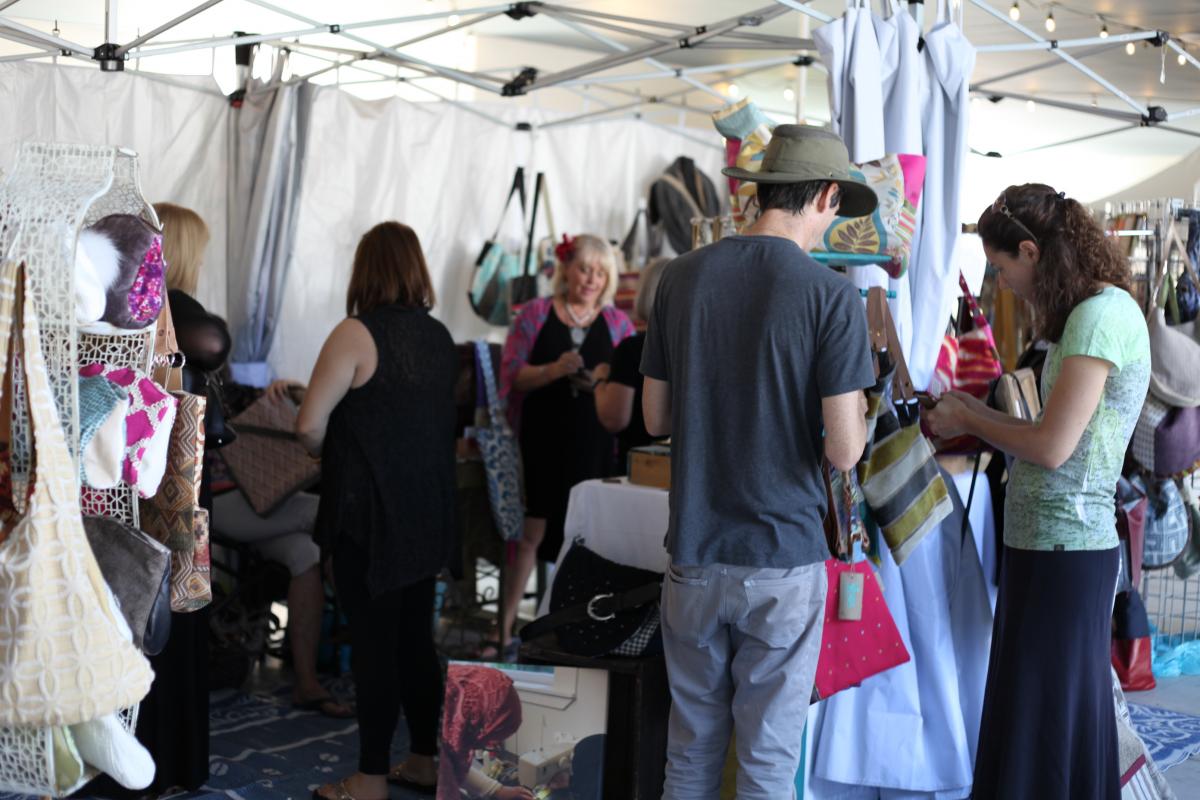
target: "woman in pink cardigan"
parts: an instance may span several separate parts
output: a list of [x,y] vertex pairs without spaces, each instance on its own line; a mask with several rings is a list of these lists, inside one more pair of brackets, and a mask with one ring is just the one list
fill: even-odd
[[628,317],[610,304],[617,287],[616,256],[610,244],[596,236],[582,235],[574,239],[566,237],[556,250],[558,261],[552,296],[528,302],[515,317],[502,354],[500,397],[507,399],[509,419],[518,434],[523,458],[526,510],[524,533],[517,546],[516,565],[507,573],[504,590],[505,612],[499,631],[500,653],[483,652],[483,657],[494,657],[508,650],[518,605],[539,553],[544,560],[555,560],[561,547],[569,491],[579,482],[615,473],[614,439],[598,422],[592,392],[595,382],[591,372],[597,365],[610,363],[616,346],[636,331]]

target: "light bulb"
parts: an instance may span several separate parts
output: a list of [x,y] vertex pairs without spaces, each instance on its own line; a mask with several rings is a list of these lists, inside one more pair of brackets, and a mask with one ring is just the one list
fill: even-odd
[[461,17],[457,14],[452,14],[447,18],[448,26],[454,26],[459,24]]
[[1036,110],[1036,104],[1034,100],[1031,99],[1026,102],[1026,110],[1030,113],[1034,113]]
[[1178,56],[1177,61],[1180,66],[1183,66],[1187,64],[1187,58],[1185,54],[1181,53]]
[[1133,42],[1126,43],[1125,51],[1128,55],[1133,56],[1136,52],[1136,48]]
[[740,93],[739,87],[735,83],[730,83],[727,88],[727,94],[732,97],[738,97]]
[[1049,12],[1045,21],[1045,28],[1047,32],[1054,32],[1056,29],[1056,23],[1052,11]]
[[1019,21],[1020,17],[1020,9],[1017,0],[1014,1],[1008,13],[1011,20],[1015,21]]
[[1109,34],[1106,23],[1103,23],[1099,34],[1100,38],[1108,38]]
[[783,95],[786,101],[791,102],[795,101],[795,92],[792,88],[788,87],[783,90]]

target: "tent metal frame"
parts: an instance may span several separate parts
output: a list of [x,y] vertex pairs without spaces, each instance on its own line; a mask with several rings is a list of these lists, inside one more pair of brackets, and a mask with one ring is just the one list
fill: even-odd
[[[60,56],[96,62],[106,71],[121,71],[128,60],[234,45],[263,44],[307,54],[305,37],[334,34],[369,50],[345,49],[324,68],[284,81],[294,84],[343,67],[363,70],[357,62],[376,60],[408,70],[414,74],[394,78],[418,87],[421,80],[440,77],[496,96],[518,96],[553,87],[580,94],[602,107],[541,126],[560,125],[652,105],[701,114],[707,110],[678,100],[694,92],[725,101],[723,92],[696,77],[705,74],[761,71],[790,63],[821,68],[807,51],[816,49],[811,39],[760,33],[752,29],[785,14],[797,13],[823,24],[835,18],[806,5],[812,0],[777,0],[747,13],[701,25],[627,16],[546,2],[512,2],[341,24],[317,21],[266,0],[242,0],[308,27],[266,34],[242,34],[172,43],[162,41],[162,35],[224,1],[204,0],[127,43],[116,43],[120,0],[104,0],[106,42],[93,48],[31,27],[0,13],[0,37],[35,49],[31,52],[0,57],[0,63]],[[1022,35],[1024,41],[976,47],[979,54],[1049,50],[1054,59],[985,80],[971,88],[992,98],[1032,99],[1049,106],[1187,133],[1164,123],[1200,116],[1200,106],[1171,112],[1141,103],[1080,60],[1120,44],[1142,41],[1174,51],[1199,70],[1200,61],[1164,31],[1137,31],[1109,36],[1062,40],[1047,39],[1012,19],[989,0],[964,0]],[[599,45],[603,56],[549,74],[527,67],[508,79],[484,72],[471,72],[433,63],[403,51],[410,45],[506,15],[516,21],[539,14]],[[988,89],[993,84],[1065,63],[1090,79],[1130,110],[1124,111]],[[787,51],[793,55],[734,63],[675,68],[658,58],[679,49],[709,50],[730,49]],[[453,23],[391,46],[355,33],[360,30],[443,19],[459,18]],[[642,97],[630,87],[639,81],[673,78],[685,87],[671,93]],[[624,92],[636,98],[636,102],[612,104],[586,93],[586,88],[625,83]],[[650,72],[605,74],[638,61],[652,68]],[[911,12],[920,22],[924,13],[922,0],[907,0]],[[451,100],[425,86],[422,91],[465,108],[471,104]],[[1,13],[21,0],[0,0]],[[638,40],[636,45],[618,41],[610,33]],[[478,109],[471,109],[494,122],[508,124]],[[372,69],[372,80],[390,79]]]

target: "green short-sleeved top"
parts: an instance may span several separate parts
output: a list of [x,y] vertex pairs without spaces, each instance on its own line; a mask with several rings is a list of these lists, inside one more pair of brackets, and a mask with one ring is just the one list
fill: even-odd
[[1054,471],[1018,459],[1013,466],[1005,507],[1005,544],[1014,548],[1032,550],[1104,550],[1117,546],[1114,493],[1129,442],[1148,391],[1151,361],[1147,326],[1140,307],[1125,290],[1110,287],[1081,303],[1071,312],[1060,341],[1049,350],[1042,378],[1042,395],[1048,399],[1053,391],[1066,357],[1089,356],[1112,363],[1099,405],[1067,462]]

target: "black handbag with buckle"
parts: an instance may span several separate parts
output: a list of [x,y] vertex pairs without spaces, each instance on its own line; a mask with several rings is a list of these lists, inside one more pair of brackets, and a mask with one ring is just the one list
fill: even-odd
[[554,578],[550,601],[551,613],[524,626],[519,634],[526,642],[556,631],[561,650],[584,657],[597,657],[607,655],[643,656],[661,653],[662,645],[659,605],[663,574],[610,561],[587,548],[578,537],[572,544]]

